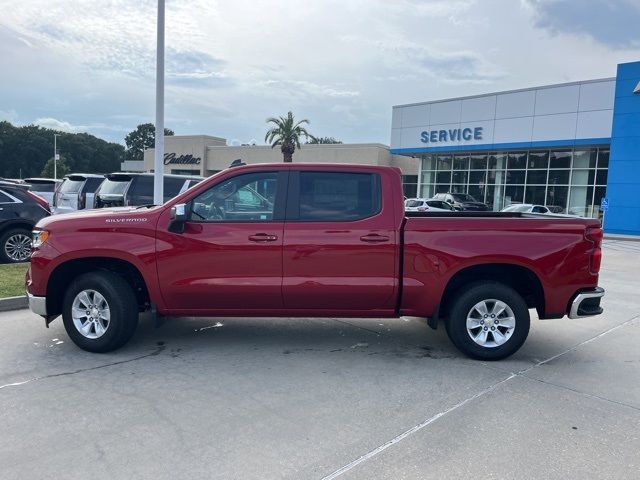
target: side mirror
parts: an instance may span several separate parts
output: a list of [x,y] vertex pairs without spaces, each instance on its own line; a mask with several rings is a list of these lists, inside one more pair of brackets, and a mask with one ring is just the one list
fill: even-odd
[[184,233],[184,225],[187,218],[187,211],[186,204],[175,204],[171,209],[170,214],[171,222],[169,226],[169,231],[176,233]]

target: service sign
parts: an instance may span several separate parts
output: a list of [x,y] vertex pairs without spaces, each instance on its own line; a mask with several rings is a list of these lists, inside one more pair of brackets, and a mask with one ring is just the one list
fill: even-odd
[[452,129],[426,130],[421,132],[421,142],[423,143],[432,144],[454,142],[467,142],[475,140],[483,140],[483,127],[475,127],[473,128],[458,128]]

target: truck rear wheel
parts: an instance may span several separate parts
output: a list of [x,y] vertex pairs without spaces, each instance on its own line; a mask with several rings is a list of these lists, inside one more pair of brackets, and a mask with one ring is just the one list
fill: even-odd
[[464,287],[450,308],[446,327],[449,338],[460,351],[469,357],[482,360],[497,360],[505,358],[513,354],[522,346],[528,335],[530,324],[530,318],[527,306],[523,298],[513,289],[501,283],[488,281],[474,283]]
[[75,279],[65,293],[63,304],[63,322],[68,335],[77,346],[86,351],[101,353],[112,351],[124,345],[131,337],[135,331],[138,321],[138,307],[135,295],[130,285],[119,275],[106,271],[85,273]]

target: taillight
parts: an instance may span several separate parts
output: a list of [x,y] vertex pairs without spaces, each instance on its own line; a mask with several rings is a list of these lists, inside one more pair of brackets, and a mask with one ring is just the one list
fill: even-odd
[[48,212],[51,213],[50,208],[50,206],[46,199],[45,199],[34,193],[28,190],[25,192],[36,202],[41,206]]
[[593,243],[593,249],[590,255],[590,272],[593,274],[597,274],[599,271],[601,266],[602,254],[601,248],[603,237],[603,232],[602,228],[598,227],[588,227],[585,232],[585,238]]

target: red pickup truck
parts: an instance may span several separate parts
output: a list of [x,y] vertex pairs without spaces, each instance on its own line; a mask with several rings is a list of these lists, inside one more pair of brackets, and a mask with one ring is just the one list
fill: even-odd
[[531,309],[535,308],[539,318],[581,317],[601,314],[600,300],[605,291],[597,286],[603,234],[599,220],[535,214],[475,212],[404,213],[400,170],[388,167],[282,163],[245,166],[228,169],[195,186],[161,206],[113,208],[49,217],[39,221],[33,233],[33,254],[26,281],[30,309],[50,322],[61,314],[68,335],[80,347],[91,352],[107,352],[126,344],[136,329],[139,312],[149,310],[163,316],[426,317],[433,328],[442,322],[454,344],[464,353],[478,359],[501,359],[517,351],[528,335]]

